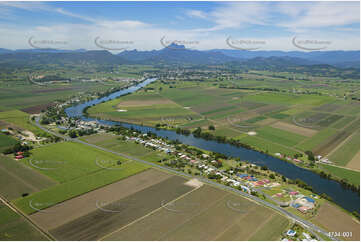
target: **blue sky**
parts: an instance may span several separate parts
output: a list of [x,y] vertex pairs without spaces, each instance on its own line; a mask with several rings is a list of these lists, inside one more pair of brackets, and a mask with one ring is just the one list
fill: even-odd
[[[188,48],[201,49],[227,49],[235,47],[250,48],[269,50],[301,50],[291,42],[295,40],[304,46],[312,48],[321,48],[327,50],[358,50],[360,45],[360,35],[359,2],[0,2],[0,48],[18,49],[23,48],[31,48],[29,37],[37,47],[45,48],[76,49],[80,48],[91,49],[100,49],[99,45],[95,45],[95,39],[110,49],[130,49],[147,50],[163,48],[161,39],[168,43],[175,41],[182,43]],[[230,39],[233,44],[229,45]]]

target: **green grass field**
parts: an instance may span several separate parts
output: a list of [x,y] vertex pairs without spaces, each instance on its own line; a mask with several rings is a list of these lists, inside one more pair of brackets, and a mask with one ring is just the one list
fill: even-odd
[[267,126],[266,126],[257,130],[258,136],[268,140],[272,142],[281,144],[292,147],[293,146],[297,144],[306,138],[306,137],[297,134],[274,128]]
[[[150,125],[154,125],[157,123],[184,124],[190,120],[200,119],[200,115],[179,105],[161,97],[153,94],[147,95],[138,95],[133,96],[126,96],[107,102],[97,105],[88,109],[88,113],[93,116],[96,116],[129,122],[143,123]],[[128,102],[132,102],[132,105],[127,106]],[[118,110],[126,110],[122,112]]]
[[28,158],[21,161],[30,167],[44,174],[61,183],[66,182],[93,173],[102,169],[97,163],[98,162],[105,166],[110,166],[114,164],[118,161],[124,162],[127,160],[123,158],[110,153],[95,149],[90,148],[83,144],[71,142],[62,142],[37,148],[31,151],[32,155]]
[[6,156],[0,155],[0,194],[8,200],[12,200],[20,197],[26,193],[31,194],[36,192],[50,187],[57,184],[56,182],[34,170],[24,165],[20,162]]
[[321,131],[314,135],[310,138],[307,139],[303,142],[297,145],[297,149],[298,148],[304,151],[311,150],[313,149],[322,143],[337,132],[335,129],[327,128],[322,130]]
[[[34,213],[39,209],[43,209],[52,206],[61,202],[80,195],[112,183],[130,176],[145,170],[149,168],[149,166],[136,162],[129,162],[121,165],[120,169],[103,169],[67,182],[54,186],[50,188],[31,195],[24,198],[21,198],[14,201],[14,204],[24,212],[28,214]],[[35,209],[30,206],[30,204],[37,204]]]
[[0,203],[0,240],[3,241],[46,241],[47,239],[38,231],[31,225],[16,213],[6,206]]
[[30,123],[29,118],[29,114],[26,113],[19,110],[12,110],[8,111],[0,112],[0,120],[14,125],[21,129],[30,131],[37,135],[44,134],[42,130],[35,126]]
[[331,161],[338,165],[342,166],[346,166],[349,161],[355,156],[360,149],[360,132],[356,130],[356,133],[352,135],[353,136],[342,145],[329,157]]
[[360,172],[355,171],[338,167],[327,165],[323,165],[322,163],[321,167],[326,171],[337,177],[342,179],[346,179],[350,182],[356,185],[360,185]]
[[17,141],[13,138],[10,136],[3,134],[0,133],[0,152],[4,151],[7,148],[17,143]]
[[260,149],[264,151],[268,151],[268,153],[272,154],[276,153],[280,153],[292,156],[293,155],[299,152],[290,148],[285,147],[277,144],[268,142],[265,140],[261,139],[256,136],[249,136],[245,137],[241,136],[244,137],[239,140],[243,143],[245,143]]

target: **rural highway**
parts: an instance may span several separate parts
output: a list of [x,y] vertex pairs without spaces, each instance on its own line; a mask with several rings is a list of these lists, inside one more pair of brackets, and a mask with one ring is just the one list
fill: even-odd
[[293,214],[278,206],[261,199],[259,197],[253,196],[245,192],[236,189],[210,180],[202,177],[197,176],[193,176],[173,169],[156,164],[124,154],[107,149],[75,138],[73,139],[59,134],[51,131],[39,124],[39,115],[35,120],[35,125],[44,131],[53,135],[61,138],[67,141],[71,141],[83,144],[97,149],[117,155],[123,157],[127,159],[133,160],[173,173],[183,176],[191,178],[196,178],[205,183],[219,188],[225,190],[231,191],[265,206],[274,209],[288,218],[298,223],[312,231],[322,234],[332,240],[337,241],[338,239],[329,235],[329,233],[308,221],[294,214]]

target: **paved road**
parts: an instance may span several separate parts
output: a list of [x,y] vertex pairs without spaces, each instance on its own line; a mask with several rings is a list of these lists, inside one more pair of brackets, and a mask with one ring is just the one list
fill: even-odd
[[58,134],[47,129],[39,124],[39,118],[37,116],[35,125],[44,131],[49,133],[55,136],[57,136],[65,140],[76,142],[110,153],[132,160],[133,160],[164,170],[174,173],[191,178],[196,178],[207,184],[212,185],[221,189],[231,191],[252,200],[271,208],[277,211],[285,216],[307,228],[312,231],[325,235],[331,239],[336,241],[337,239],[328,235],[330,234],[317,226],[302,218],[296,215],[291,213],[284,209],[278,206],[261,199],[257,197],[236,189],[210,180],[202,177],[197,176],[193,176],[173,169],[156,164],[143,160],[124,154],[117,152],[77,139],[72,139],[62,135]]

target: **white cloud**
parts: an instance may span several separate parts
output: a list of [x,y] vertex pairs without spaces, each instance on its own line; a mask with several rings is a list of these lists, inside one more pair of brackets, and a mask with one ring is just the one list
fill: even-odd
[[360,22],[360,7],[358,2],[315,2],[311,4],[281,4],[279,6],[281,12],[288,15],[291,19],[288,20],[279,24],[281,26],[289,28],[295,31],[298,29],[332,27],[336,27],[358,23]]
[[207,17],[206,13],[202,12],[204,11],[196,10],[190,10],[186,12],[187,15],[191,17],[201,18],[202,19],[206,19]]

